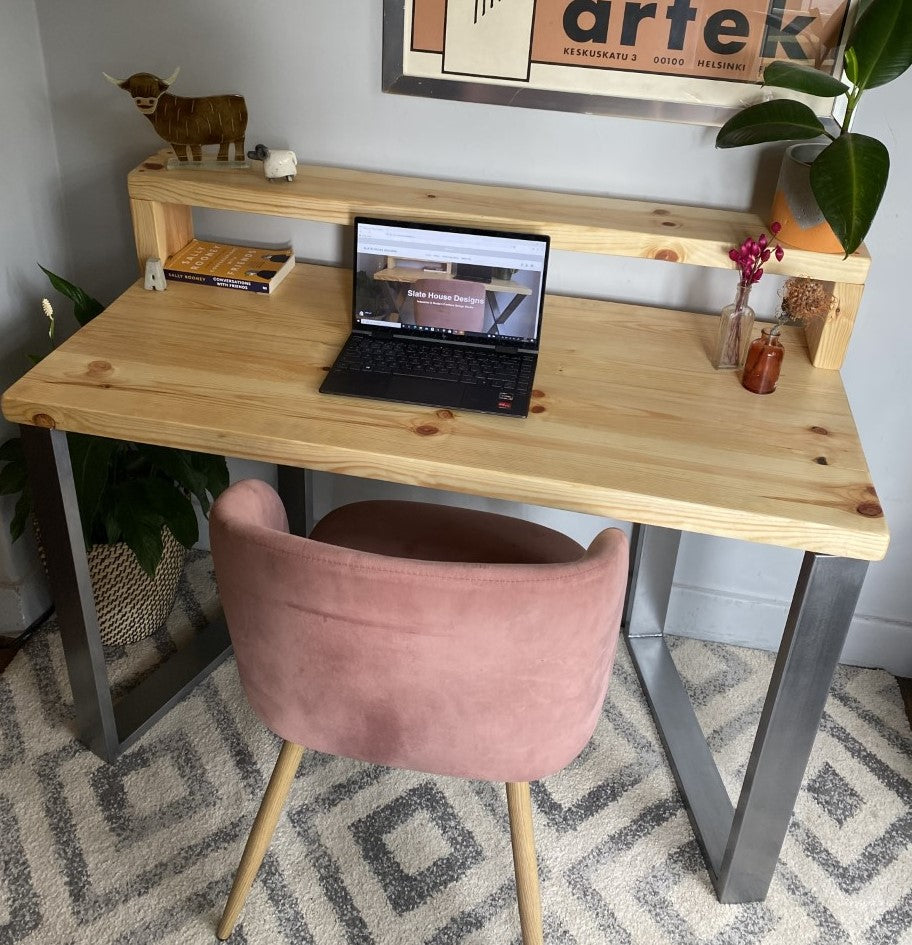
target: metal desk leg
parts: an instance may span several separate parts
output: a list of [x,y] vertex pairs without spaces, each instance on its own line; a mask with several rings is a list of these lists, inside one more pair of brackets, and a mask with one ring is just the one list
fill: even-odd
[[767,894],[820,721],[832,677],[840,655],[867,568],[865,562],[806,553],[803,562],[736,811],[732,806],[662,634],[680,534],[668,530],[635,526],[632,542],[632,566],[625,618],[627,644],[655,720],[675,778],[720,901],[730,903],[763,900]]
[[805,553],[741,792],[716,889],[721,902],[757,901],[765,898],[803,779],[836,667],[847,635],[869,563],[863,561]]
[[39,523],[73,698],[79,739],[104,760],[112,761],[232,652],[224,621],[216,621],[123,698],[117,705],[113,705],[93,597],[66,437],[61,431],[22,425],[20,429],[29,472],[36,517]]
[[313,470],[279,465],[277,469],[277,479],[278,491],[284,503],[289,522],[290,531],[295,535],[308,536],[314,527],[313,496]]
[[118,740],[109,683],[101,644],[66,437],[59,431],[21,425],[20,430],[28,467],[35,514],[40,527],[52,596],[54,600],[74,703],[77,729],[80,740],[103,759],[112,760],[118,753]]

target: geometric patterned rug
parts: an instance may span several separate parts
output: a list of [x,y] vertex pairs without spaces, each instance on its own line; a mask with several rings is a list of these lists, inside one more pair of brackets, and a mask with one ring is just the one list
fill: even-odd
[[[551,945],[888,945],[912,942],[912,739],[895,678],[881,671],[840,667],[769,895],[764,903],[722,906],[715,898],[629,660],[622,646],[600,723],[590,744],[569,768],[532,788],[547,943]],[[0,945],[127,945],[209,945],[279,744],[251,715],[230,659],[111,766],[75,742],[59,637],[52,619],[17,655],[0,682]],[[519,945],[519,932],[503,786],[408,773],[307,752],[267,857],[230,942],[320,945]],[[731,794],[738,791],[773,663],[769,653],[678,638],[672,649]],[[126,689],[202,625],[217,605],[209,557],[193,552],[168,626],[146,642],[106,651],[115,688]]]

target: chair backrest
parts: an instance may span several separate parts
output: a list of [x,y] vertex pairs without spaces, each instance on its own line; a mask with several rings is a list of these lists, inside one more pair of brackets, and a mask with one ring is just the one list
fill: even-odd
[[396,767],[489,780],[528,781],[559,771],[583,749],[597,723],[614,659],[627,575],[627,537],[615,528],[603,531],[577,560],[553,564],[487,564],[389,557],[290,535],[282,502],[266,483],[250,480],[230,487],[214,505],[211,516],[211,545],[218,583],[242,682],[252,707],[265,724],[284,739],[318,750]]

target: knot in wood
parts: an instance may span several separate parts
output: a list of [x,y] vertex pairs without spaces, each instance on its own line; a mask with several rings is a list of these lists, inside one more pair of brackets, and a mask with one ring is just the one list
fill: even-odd
[[882,508],[878,502],[863,502],[858,505],[856,510],[861,516],[872,518],[878,518],[883,516]]
[[658,251],[657,251],[654,258],[665,261],[676,262],[679,260],[679,256],[677,252],[671,249],[663,249]]
[[430,424],[423,424],[414,429],[419,436],[431,436],[436,434],[440,431],[437,427]]
[[829,431],[825,428],[820,426],[810,426],[810,432],[820,435],[829,435]]
[[38,413],[32,416],[32,423],[36,426],[48,429],[56,429],[56,420],[51,416],[44,413]]
[[448,409],[441,409],[436,411],[436,415],[439,419],[444,420],[450,420],[454,418],[453,412]]

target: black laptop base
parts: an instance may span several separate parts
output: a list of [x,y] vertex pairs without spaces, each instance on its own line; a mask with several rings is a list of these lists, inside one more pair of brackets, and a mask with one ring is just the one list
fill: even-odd
[[346,366],[354,360],[349,356],[350,349],[358,345],[358,336],[353,336],[345,346],[320,388],[320,392],[427,406],[448,408],[526,418],[529,411],[536,356],[530,354],[516,355],[518,373],[522,380],[509,380],[500,385],[496,379],[480,378],[461,380],[409,375],[378,370],[375,364],[370,368],[351,369]]

